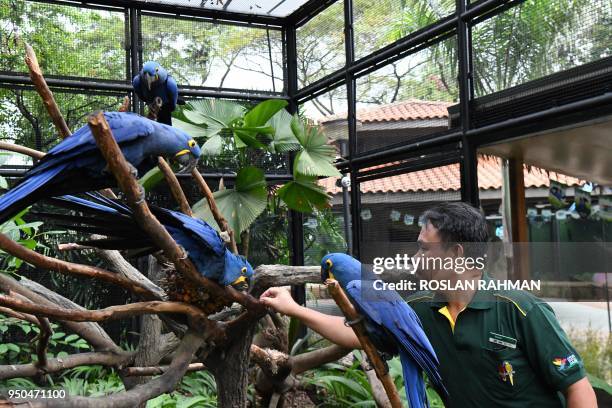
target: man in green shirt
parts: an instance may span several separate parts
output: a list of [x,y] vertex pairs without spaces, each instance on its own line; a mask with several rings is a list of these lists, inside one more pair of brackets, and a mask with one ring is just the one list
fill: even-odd
[[[567,408],[589,408],[598,407],[594,392],[585,375],[582,361],[558,323],[552,310],[546,303],[526,292],[513,290],[478,290],[478,282],[490,280],[482,269],[472,268],[458,272],[442,268],[430,271],[430,279],[451,282],[474,283],[474,289],[455,291],[418,292],[407,299],[418,315],[440,361],[441,374],[450,394],[449,406],[459,408],[482,407],[564,407],[564,402],[559,393],[563,394]],[[464,258],[478,255],[479,246],[460,243],[485,243],[488,237],[486,221],[480,212],[465,203],[443,203],[424,213],[424,223],[418,240],[421,257]],[[361,348],[352,328],[345,327],[343,318],[323,314],[296,304],[287,291],[279,288],[271,288],[261,296],[262,302],[281,313],[298,318],[312,329],[336,344],[351,348]]]

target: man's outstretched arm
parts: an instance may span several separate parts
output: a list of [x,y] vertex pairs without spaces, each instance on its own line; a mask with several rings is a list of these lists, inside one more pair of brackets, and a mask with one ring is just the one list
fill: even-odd
[[311,309],[298,305],[293,299],[287,290],[280,288],[270,288],[261,295],[260,300],[267,306],[285,315],[299,319],[304,324],[330,341],[343,347],[355,349],[360,349],[361,346],[353,330],[349,327],[345,326],[343,317],[327,315]]

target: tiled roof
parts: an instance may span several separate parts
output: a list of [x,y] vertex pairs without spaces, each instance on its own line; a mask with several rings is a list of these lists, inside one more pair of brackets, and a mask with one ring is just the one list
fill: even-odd
[[[363,182],[360,187],[362,193],[390,193],[432,191],[458,191],[460,187],[460,174],[459,163],[444,166]],[[501,161],[497,158],[480,156],[478,160],[478,175],[479,189],[500,189],[502,184]],[[553,172],[547,172],[540,168],[524,166],[525,188],[531,188],[548,187],[550,178],[568,186],[581,184],[579,179]],[[320,179],[320,183],[330,195],[341,192],[341,188],[337,187],[334,178]]]
[[[438,101],[426,101],[415,99],[410,99],[389,104],[359,109],[357,111],[357,117],[358,121],[363,123],[374,122],[401,121],[414,120],[443,119],[448,117],[448,113],[447,108],[457,103]],[[346,112],[338,115],[328,116],[321,119],[319,123],[325,123],[340,119],[346,119],[347,115]]]

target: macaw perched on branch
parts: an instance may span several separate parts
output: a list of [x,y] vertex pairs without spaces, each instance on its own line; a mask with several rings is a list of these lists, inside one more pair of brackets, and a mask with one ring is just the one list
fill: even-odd
[[[0,197],[0,223],[4,222],[28,206],[45,197],[99,190],[116,185],[116,180],[108,170],[107,165],[98,148],[89,126],[85,125],[54,147],[26,173],[20,183]],[[117,112],[106,112],[104,115],[117,142],[126,159],[133,167],[133,172],[142,175],[156,165],[158,156],[174,158],[188,169],[195,167],[201,152],[196,142],[186,132],[150,120],[133,113]]]
[[365,317],[365,325],[369,337],[379,350],[394,355],[399,354],[403,371],[406,394],[411,408],[429,407],[422,372],[425,371],[435,389],[444,400],[448,397],[448,393],[442,381],[439,371],[439,361],[422,327],[420,320],[414,311],[395,291],[373,289],[373,280],[362,280],[361,271],[361,263],[348,255],[341,253],[334,253],[324,256],[321,262],[321,277],[323,281],[331,278],[337,280],[359,313]]
[[[232,286],[239,290],[246,289],[254,273],[253,268],[245,258],[235,254],[228,250],[218,232],[204,221],[165,208],[149,205],[151,211],[177,243],[183,247],[191,261],[202,275],[224,286]],[[134,219],[132,210],[120,201],[109,199],[97,193],[86,193],[93,201],[68,195],[51,199],[52,204],[93,215],[93,217],[85,217],[59,214],[39,213],[37,215],[72,222],[69,228],[81,231],[104,235],[108,238],[95,239],[79,242],[83,245],[104,249],[141,249],[143,253],[150,253],[159,250],[148,235],[139,226]]]
[[171,118],[171,114],[176,108],[178,101],[178,88],[176,82],[161,65],[154,61],[148,61],[143,66],[142,70],[133,79],[132,83],[134,91],[141,100],[149,105],[150,109],[158,110],[157,115],[157,121],[168,125],[172,125]]

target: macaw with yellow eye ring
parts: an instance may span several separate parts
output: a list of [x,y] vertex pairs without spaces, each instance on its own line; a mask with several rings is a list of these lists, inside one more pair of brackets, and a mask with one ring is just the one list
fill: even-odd
[[157,98],[161,104],[159,111],[157,115],[157,121],[171,126],[171,114],[176,108],[178,101],[178,87],[176,82],[160,64],[154,61],[148,61],[143,65],[142,70],[133,79],[132,83],[134,91],[139,98],[148,105],[155,105]]
[[[0,223],[3,223],[28,206],[43,198],[67,194],[73,194],[102,189],[116,186],[116,180],[109,170],[107,164],[98,147],[89,126],[85,125],[55,146],[27,172],[18,184],[0,197]],[[185,166],[184,170],[189,171],[196,166],[201,150],[193,138],[183,131],[148,119],[131,112],[105,112],[104,116],[120,149],[129,164],[134,175],[143,175],[158,164],[157,158],[161,156],[173,159]]]
[[[254,272],[253,268],[245,258],[231,252],[227,247],[217,231],[204,221],[165,208],[149,205],[151,211],[177,243],[182,246],[198,271],[204,276],[224,286],[232,286],[239,290],[247,289]],[[102,249],[140,249],[142,254],[154,252],[159,250],[146,232],[141,229],[134,219],[132,209],[120,201],[109,199],[97,193],[86,193],[90,200],[72,196],[57,197],[49,200],[52,204],[65,208],[78,211],[92,216],[81,216],[47,213],[37,213],[38,216],[55,219],[68,223],[60,226],[84,232],[103,235],[107,238],[87,240],[80,242],[81,244]]]
[[420,320],[414,311],[400,296],[397,292],[390,290],[376,290],[368,273],[364,271],[363,278],[361,262],[344,253],[333,253],[324,256],[321,262],[321,277],[323,282],[328,279],[337,280],[359,313],[366,318],[364,322],[368,336],[380,351],[394,355],[399,354],[402,366],[406,395],[411,408],[429,407],[422,371],[426,373],[433,386],[444,401],[448,400],[448,392],[442,381],[439,369],[439,362],[431,344],[423,330]]

